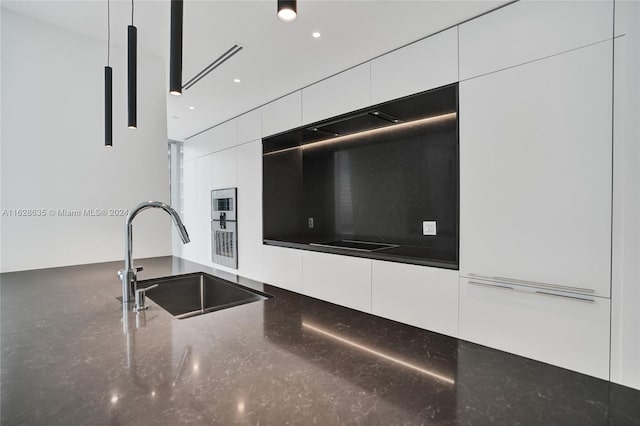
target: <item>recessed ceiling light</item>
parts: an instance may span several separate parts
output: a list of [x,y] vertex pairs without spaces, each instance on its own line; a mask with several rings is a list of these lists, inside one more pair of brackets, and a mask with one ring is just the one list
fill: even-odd
[[321,33],[317,32],[313,32],[312,35],[315,38],[319,38],[321,37]]
[[189,110],[195,110],[195,107],[193,106],[189,106]]
[[233,81],[236,83],[240,83],[242,81],[238,78],[235,78]]

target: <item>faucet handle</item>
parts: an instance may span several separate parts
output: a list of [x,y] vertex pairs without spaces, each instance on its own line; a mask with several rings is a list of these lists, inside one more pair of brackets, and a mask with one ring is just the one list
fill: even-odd
[[145,305],[145,291],[150,290],[158,287],[158,283],[148,287],[137,289],[135,292],[135,310],[139,312],[148,308]]
[[118,272],[117,270],[117,275],[120,280],[124,279],[123,278],[123,274],[124,272],[123,270],[119,270]]

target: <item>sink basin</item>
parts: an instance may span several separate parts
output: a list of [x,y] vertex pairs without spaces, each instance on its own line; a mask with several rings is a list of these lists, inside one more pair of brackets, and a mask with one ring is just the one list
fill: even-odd
[[138,287],[143,288],[158,284],[156,288],[148,290],[146,296],[178,319],[183,319],[245,304],[265,300],[273,296],[253,290],[214,276],[202,272],[155,279],[145,280],[138,282]]

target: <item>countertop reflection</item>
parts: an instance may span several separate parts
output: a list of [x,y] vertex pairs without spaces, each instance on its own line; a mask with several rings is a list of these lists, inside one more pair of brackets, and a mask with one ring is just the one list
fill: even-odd
[[1,387],[1,424],[226,424],[471,424],[475,425],[494,424],[640,424],[640,393],[607,382],[334,305],[172,257],[143,259],[140,280],[202,270],[276,296],[274,298],[179,321],[148,299],[149,310],[141,314],[123,311],[119,301],[120,285],[114,272],[122,265],[118,262],[1,274]]

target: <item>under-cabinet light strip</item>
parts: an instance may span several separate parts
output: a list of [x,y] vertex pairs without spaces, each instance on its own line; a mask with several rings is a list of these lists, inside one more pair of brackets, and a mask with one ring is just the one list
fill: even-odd
[[355,139],[393,131],[415,127],[419,127],[428,124],[436,123],[456,118],[457,114],[456,112],[452,112],[439,115],[411,121],[397,124],[390,126],[373,129],[347,135],[341,136],[326,140],[314,142],[308,144],[291,147],[262,154],[265,156],[289,151],[302,148],[303,149],[307,149],[343,142],[350,139]]
[[454,380],[448,377],[443,376],[410,363],[403,361],[389,355],[382,353],[371,348],[357,343],[317,327],[305,322],[301,322],[303,327],[353,347],[400,365],[414,370],[434,378],[450,384],[455,384]]

